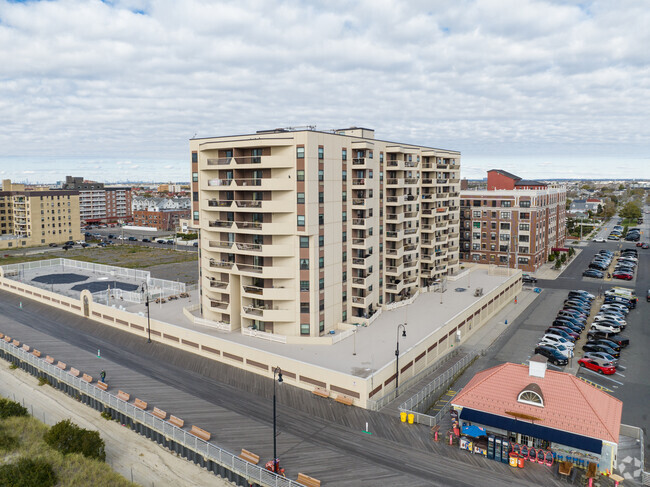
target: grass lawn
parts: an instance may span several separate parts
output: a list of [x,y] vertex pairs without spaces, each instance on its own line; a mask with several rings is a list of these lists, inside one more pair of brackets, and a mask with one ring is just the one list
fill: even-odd
[[4,265],[57,258],[64,258],[123,267],[128,268],[145,268],[151,266],[184,262],[196,262],[198,258],[197,253],[177,251],[144,246],[126,245],[112,245],[114,246],[72,249],[67,251],[48,251],[31,255],[23,255],[25,251],[0,253],[0,265]]
[[0,437],[9,434],[18,438],[19,442],[17,446],[0,449],[0,464],[14,463],[18,458],[23,457],[34,459],[42,459],[50,463],[58,478],[57,487],[100,486],[123,487],[136,486],[111,469],[109,465],[103,462],[86,458],[80,454],[74,454],[64,455],[50,447],[44,442],[43,437],[49,427],[33,417],[10,417],[0,421]]

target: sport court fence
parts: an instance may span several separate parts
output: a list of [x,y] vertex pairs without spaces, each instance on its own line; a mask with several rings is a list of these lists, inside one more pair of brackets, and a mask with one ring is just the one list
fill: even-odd
[[[108,408],[129,419],[139,432],[153,439],[165,439],[183,447],[178,452],[187,457],[187,449],[204,459],[208,470],[216,471],[208,466],[212,462],[221,466],[218,473],[233,473],[248,482],[270,487],[303,487],[300,483],[275,474],[261,467],[254,465],[223,449],[212,443],[207,442],[168,422],[160,419],[147,411],[142,410],[110,393],[104,391],[78,377],[73,376],[57,367],[10,343],[0,340],[0,350],[6,360],[16,363],[33,375],[53,379],[66,385],[67,393],[73,395],[84,395],[91,399],[82,401],[96,408],[100,402],[101,409]],[[238,481],[237,485],[249,485]]]

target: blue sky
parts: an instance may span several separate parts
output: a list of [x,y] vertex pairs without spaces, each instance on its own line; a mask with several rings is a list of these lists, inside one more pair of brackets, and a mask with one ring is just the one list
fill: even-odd
[[275,127],[313,125],[322,130],[356,125],[374,128],[378,137],[462,151],[462,176],[481,178],[489,168],[500,167],[528,178],[559,177],[650,177],[650,49],[650,10],[644,1],[608,1],[456,0],[380,0],[303,2],[259,0],[217,1],[72,0],[21,2],[0,1],[0,178],[52,182],[71,174],[99,180],[189,180],[188,139],[196,133],[198,137],[251,132]]

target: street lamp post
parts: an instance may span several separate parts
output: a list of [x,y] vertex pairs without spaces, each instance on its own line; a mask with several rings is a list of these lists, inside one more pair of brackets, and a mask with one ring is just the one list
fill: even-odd
[[406,327],[407,323],[403,323],[405,324],[399,324],[397,328],[397,340],[395,353],[396,359],[396,392],[398,388],[399,368],[399,349],[400,327],[402,330],[402,337],[406,337]]
[[274,473],[278,473],[279,463],[277,455],[277,444],[276,440],[277,436],[276,429],[277,429],[276,414],[276,374],[277,376],[277,383],[282,383],[283,381],[282,372],[279,366],[274,369],[273,392],[273,451],[274,449],[273,456],[274,454],[273,463],[273,469]]
[[147,343],[151,343],[150,317],[150,305],[148,288],[148,284],[144,281],[142,284],[142,292],[145,293],[145,288],[146,290],[145,299],[145,303],[147,311],[147,330],[148,336]]

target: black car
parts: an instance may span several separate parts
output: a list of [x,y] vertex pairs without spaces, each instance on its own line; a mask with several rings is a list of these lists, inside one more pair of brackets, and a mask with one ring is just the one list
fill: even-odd
[[55,243],[51,243],[50,242],[49,247],[56,247],[59,246]]
[[148,238],[144,238],[143,237],[142,242],[150,242],[152,241]]
[[537,278],[528,274],[522,274],[522,281],[525,283],[535,283],[537,282]]
[[545,330],[545,334],[552,334],[560,336],[564,338],[569,341],[574,342],[576,341],[576,338],[569,334],[570,332],[566,330],[559,328],[560,327],[551,326]]
[[555,365],[566,365],[568,362],[567,358],[561,353],[559,351],[547,346],[537,346],[534,351],[535,354],[539,354],[545,357],[552,363]]
[[559,315],[555,318],[561,320],[570,322],[574,325],[583,329],[586,327],[586,319],[581,319],[569,316],[565,316]]
[[593,269],[601,271],[606,271],[608,267],[608,265],[597,263],[593,263],[593,262],[588,265],[589,270],[590,269]]
[[599,331],[589,331],[587,337],[587,341],[596,341],[599,339],[606,339],[613,342],[618,344],[620,347],[624,348],[629,345],[629,338],[621,336],[619,333],[610,333]]
[[90,247],[89,246],[89,244],[85,243],[81,243],[83,244],[80,244],[82,248]]
[[551,326],[554,327],[564,327],[569,329],[576,333],[580,334],[584,329],[585,328],[580,326],[572,323],[566,320],[560,319],[562,318],[558,318],[553,321]]
[[620,358],[620,353],[604,345],[593,343],[588,343],[582,346],[582,350],[586,352],[604,352],[609,354],[616,358]]
[[618,352],[620,352],[621,348],[618,344],[611,340],[606,339],[604,338],[600,338],[602,339],[589,340],[588,339],[587,344],[596,344],[603,345],[609,347]]
[[127,238],[129,239],[127,240],[131,241],[135,241],[139,240],[135,237],[131,236]]

